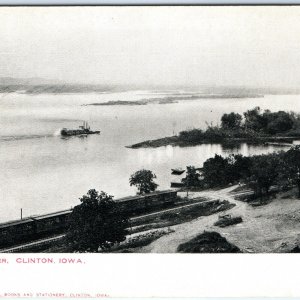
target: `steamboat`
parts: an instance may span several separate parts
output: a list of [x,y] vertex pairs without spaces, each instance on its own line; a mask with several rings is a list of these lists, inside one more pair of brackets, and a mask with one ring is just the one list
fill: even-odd
[[86,121],[84,121],[82,126],[79,126],[79,129],[71,129],[63,128],[60,133],[62,134],[60,135],[66,137],[71,136],[81,135],[96,134],[100,134],[100,131],[92,131],[90,128],[90,127]]

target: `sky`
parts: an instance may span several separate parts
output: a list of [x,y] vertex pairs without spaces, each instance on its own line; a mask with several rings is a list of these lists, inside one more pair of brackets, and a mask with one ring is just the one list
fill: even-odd
[[286,6],[206,6],[166,7],[0,7],[0,77],[16,77],[25,78],[36,77],[70,82],[104,84],[165,85],[182,85],[186,86],[209,85],[266,87],[300,87],[300,7]]

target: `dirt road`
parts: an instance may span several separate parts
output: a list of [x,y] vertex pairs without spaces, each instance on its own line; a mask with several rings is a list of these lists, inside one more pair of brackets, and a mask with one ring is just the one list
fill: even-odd
[[206,197],[210,199],[215,199],[226,200],[237,205],[228,211],[233,216],[240,216],[244,219],[242,223],[224,228],[220,228],[213,225],[218,219],[219,213],[208,216],[203,216],[192,221],[169,227],[174,230],[174,232],[160,238],[149,245],[141,249],[141,252],[166,253],[175,253],[179,245],[190,240],[205,230],[218,232],[230,242],[238,247],[244,252],[254,253],[275,252],[288,252],[297,244],[300,237],[300,200],[291,199],[276,199],[267,205],[258,207],[253,207],[243,202],[234,199],[230,191],[234,190],[236,186],[217,191],[211,190],[190,194],[191,197]]

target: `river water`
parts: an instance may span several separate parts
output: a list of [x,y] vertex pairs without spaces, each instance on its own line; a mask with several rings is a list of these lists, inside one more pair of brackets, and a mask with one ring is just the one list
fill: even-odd
[[[225,149],[217,144],[181,148],[168,146],[154,149],[129,149],[124,147],[144,140],[168,136],[188,128],[205,128],[205,121],[217,123],[224,112],[242,112],[256,106],[274,111],[284,110],[300,112],[299,96],[292,95],[280,96],[268,95],[263,98],[245,99],[210,99],[184,100],[177,103],[163,104],[104,106],[82,106],[90,103],[123,100],[127,101],[160,97],[164,98],[174,92],[129,91],[120,93],[86,94],[30,95],[20,93],[0,94],[0,222],[19,218],[21,207],[25,216],[66,209],[79,204],[78,198],[92,188],[104,191],[116,197],[114,198],[135,194],[135,188],[129,186],[129,175],[142,168],[151,169],[157,176],[157,181],[160,190],[169,188],[171,181],[179,179],[171,175],[170,168],[191,165],[201,167],[206,159],[217,154],[227,155],[231,153],[240,153],[244,155],[260,154],[285,149],[285,147],[263,146],[249,146],[244,144],[234,149]],[[62,127],[75,128],[84,120],[88,121],[93,130],[101,130],[101,134],[82,137],[61,138],[58,133]],[[180,95],[183,91],[175,92]]]

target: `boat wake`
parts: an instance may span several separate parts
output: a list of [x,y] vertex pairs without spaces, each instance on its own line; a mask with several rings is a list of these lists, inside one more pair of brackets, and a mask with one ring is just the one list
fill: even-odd
[[0,141],[16,141],[21,140],[36,139],[49,138],[54,137],[69,138],[75,136],[85,136],[91,134],[100,134],[100,131],[91,131],[87,123],[88,122],[84,122],[85,125],[80,127],[81,129],[70,130],[63,128],[58,128],[54,133],[50,134],[38,135],[39,134],[27,135],[12,135],[0,136]]
[[54,135],[52,134],[48,134],[50,135],[26,135],[10,136],[0,136],[0,141],[15,141],[22,140],[35,139],[39,139],[53,137]]

